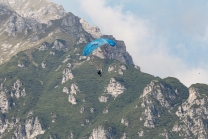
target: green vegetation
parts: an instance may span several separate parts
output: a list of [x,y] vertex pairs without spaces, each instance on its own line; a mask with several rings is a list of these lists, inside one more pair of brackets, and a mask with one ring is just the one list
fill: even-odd
[[[27,115],[32,110],[34,114],[29,117],[38,117],[39,120],[45,131],[44,135],[39,135],[38,138],[47,138],[51,136],[58,139],[68,138],[67,137],[72,131],[75,138],[81,138],[90,135],[93,129],[101,125],[116,139],[121,137],[125,131],[128,138],[138,138],[138,131],[143,130],[145,131],[145,136],[140,138],[162,138],[159,133],[163,132],[165,127],[171,138],[180,138],[174,133],[170,132],[174,124],[178,119],[165,108],[163,107],[156,101],[157,108],[162,111],[161,117],[158,118],[154,129],[143,127],[144,121],[140,121],[140,118],[144,110],[141,106],[141,99],[140,97],[143,92],[143,89],[153,80],[157,80],[165,86],[167,92],[172,91],[177,89],[177,97],[179,98],[171,102],[173,106],[180,104],[188,97],[188,89],[177,79],[170,77],[163,79],[144,73],[131,66],[126,65],[127,70],[123,70],[123,75],[118,74],[118,72],[108,72],[108,67],[117,65],[116,71],[118,71],[118,67],[123,64],[113,59],[100,59],[96,57],[90,60],[79,60],[79,55],[75,54],[81,54],[85,44],[75,45],[69,45],[63,40],[58,40],[66,44],[68,51],[58,51],[52,49],[53,42],[48,44],[48,49],[44,51],[40,51],[36,48],[21,52],[16,55],[8,62],[0,66],[0,83],[3,83],[8,90],[8,97],[15,105],[11,105],[11,109],[4,116],[11,121],[13,117],[20,118],[22,124],[27,119]],[[108,84],[111,78],[115,78],[115,80],[120,82],[126,89],[123,94],[114,99],[110,94],[104,94],[109,97],[109,98],[107,103],[100,103],[98,97],[105,93],[105,88]],[[18,78],[21,82],[26,90],[26,96],[18,99],[10,96],[13,84]],[[75,96],[78,104],[74,105],[68,102],[68,94],[62,92],[64,87],[70,88],[72,83],[76,83],[80,90]],[[61,85],[63,70],[67,67],[67,63],[72,63],[72,72],[75,78],[72,79]],[[120,123],[122,118],[126,118],[129,123],[128,127]],[[97,76],[97,67],[102,67],[102,77]],[[207,86],[200,86],[197,84],[201,90],[206,92]],[[19,63],[23,63],[25,67],[21,68],[16,65]],[[42,68],[41,63],[45,60],[46,68]],[[5,138],[13,134],[14,130],[11,130]],[[80,115],[80,109],[84,106],[84,112]],[[108,108],[108,113],[104,114],[103,110]],[[91,108],[95,109],[93,113],[90,112]],[[62,62],[67,58],[69,58],[67,62]],[[50,52],[55,52],[55,55],[50,54]],[[138,108],[134,108],[137,104]],[[171,113],[175,113],[174,109]],[[51,121],[55,119],[55,123]]]
[[198,84],[194,84],[189,87],[193,87],[198,89],[200,94],[203,94],[207,96],[208,94],[208,85],[207,84],[203,84],[197,83]]

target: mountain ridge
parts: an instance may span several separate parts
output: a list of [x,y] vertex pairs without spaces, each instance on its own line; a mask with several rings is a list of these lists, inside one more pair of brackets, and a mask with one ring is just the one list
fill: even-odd
[[[207,110],[208,100],[207,96],[208,88],[207,84],[193,84],[188,88],[182,84],[179,80],[173,77],[161,78],[142,72],[139,67],[134,65],[132,58],[128,53],[124,42],[120,40],[116,40],[112,35],[106,35],[102,34],[98,27],[91,26],[81,18],[76,16],[71,13],[67,13],[62,17],[54,20],[50,20],[46,23],[41,23],[37,19],[24,17],[4,5],[0,5],[0,22],[1,26],[0,31],[1,36],[0,45],[0,57],[4,59],[0,66],[0,138],[7,139],[43,139],[87,139],[125,139],[140,138],[169,139],[196,138],[201,139],[208,138],[208,128],[207,123],[208,115]],[[105,37],[115,40],[117,44],[116,48],[111,48],[104,46],[100,49],[98,49],[89,57],[82,56],[82,52],[87,43],[98,37]],[[96,74],[98,68],[102,68],[102,78]]]

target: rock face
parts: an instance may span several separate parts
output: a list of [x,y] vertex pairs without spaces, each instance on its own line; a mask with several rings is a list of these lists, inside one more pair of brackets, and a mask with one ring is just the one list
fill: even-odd
[[109,73],[114,72],[118,72],[118,74],[123,75],[124,74],[123,71],[128,69],[125,67],[127,66],[121,65],[122,66],[116,65],[112,65],[114,66],[109,66],[108,71]]
[[39,48],[38,47],[39,51],[44,51],[48,49],[48,45],[50,44],[46,43],[42,43],[40,47]]
[[94,55],[102,59],[106,58],[105,57],[103,52],[101,48],[99,47],[91,53],[93,54],[91,55]]
[[76,99],[74,96],[75,95],[69,94],[68,101],[73,104],[77,104]]
[[143,107],[147,105],[145,104],[148,104],[148,99],[151,95],[153,97],[160,102],[161,106],[168,108],[171,108],[172,107],[171,102],[172,101],[175,99],[176,99],[177,94],[176,94],[175,90],[171,90],[170,88],[165,88],[163,84],[160,83],[156,80],[155,80],[150,83],[150,84],[145,87],[142,95],[141,98],[143,98],[143,102],[142,105]]
[[[132,58],[126,50],[126,47],[123,41],[116,40],[113,36],[109,35],[102,35],[98,27],[94,26],[90,26],[87,22],[82,19],[80,19],[80,22],[85,31],[92,35],[93,38],[107,38],[112,39],[116,41],[116,47],[110,47],[107,45],[103,46],[101,49],[99,48],[94,51],[93,54],[94,55],[103,59],[103,58],[107,58],[116,59],[121,62],[125,64],[132,65],[134,65]],[[84,40],[83,41],[84,43]]]
[[100,29],[96,26],[90,26],[84,19],[80,19],[80,24],[81,22],[82,26],[86,32],[87,32],[92,35],[93,38],[100,38],[102,35]]
[[[15,36],[17,32],[24,32],[28,30],[33,30],[31,31],[37,32],[37,31],[42,29],[43,24],[39,23],[36,21],[32,19],[27,19],[15,13],[13,13],[13,14],[9,19],[7,25],[8,23],[6,30],[5,28],[5,32],[7,32],[9,36]],[[27,35],[26,33],[25,35]]]
[[67,68],[65,68],[62,73],[63,73],[62,82],[62,84],[69,80],[69,79],[73,79],[74,78],[74,74],[73,76],[71,69]]
[[76,16],[71,13],[68,13],[65,17],[61,19],[61,25],[64,30],[69,34],[73,36],[75,38],[80,40],[80,39],[84,41],[82,42],[86,42],[86,40],[92,39],[91,35],[84,30],[81,23],[80,24],[80,20],[79,17]]
[[[26,18],[20,15],[14,11],[12,11],[12,8],[7,3],[12,1],[0,0],[0,14],[0,25],[1,25],[0,32],[0,49],[3,49],[4,51],[1,50],[0,57],[0,64],[5,63],[3,62],[7,61],[18,52],[29,48],[32,47],[31,43],[29,42],[36,42],[40,40],[41,39],[39,35],[42,31],[43,34],[44,28],[47,26],[43,24],[32,18]],[[5,3],[8,5],[2,5],[2,3],[5,4]],[[7,38],[7,41],[5,41],[5,38]],[[17,2],[15,1],[14,1],[12,2]],[[21,66],[20,63],[19,66]]]
[[59,19],[65,16],[66,12],[65,11],[61,5],[58,5],[54,3],[49,0],[42,0],[36,1],[30,0],[24,1],[26,0],[0,0],[0,3],[2,3],[6,5],[15,11],[20,15],[23,17],[28,18],[32,18],[38,21],[39,22],[44,23],[48,23],[48,21],[52,20]]
[[126,90],[124,86],[119,82],[118,82],[113,78],[111,78],[110,82],[107,86],[105,90],[105,92],[106,92],[114,97],[116,97],[124,92],[124,90]]
[[60,50],[64,50],[66,48],[65,44],[60,41],[56,40],[54,43],[54,44],[52,48],[53,49],[60,51]]
[[[155,101],[159,102],[161,106],[167,109],[170,109],[173,105],[172,106],[172,101],[176,99],[177,96],[176,91],[170,88],[165,88],[163,84],[162,84],[156,80],[155,80],[153,81],[145,87],[143,93],[140,97],[142,100],[141,106],[145,108],[145,109],[140,118],[140,120],[144,120],[144,126],[151,128],[152,128],[156,127],[154,125],[156,122],[158,117],[160,117],[163,112],[160,108],[155,105]],[[153,97],[154,99],[154,100],[152,99]]]
[[105,58],[115,59],[121,62],[122,63],[129,65],[134,65],[132,58],[126,50],[126,47],[124,42],[119,40],[116,40],[113,36],[109,35],[104,35],[102,37],[104,38],[108,38],[114,40],[116,43],[116,47],[111,47],[107,45],[104,45],[102,48],[101,46],[102,54]]
[[95,129],[93,129],[93,133],[92,131],[90,138],[89,136],[89,139],[111,139],[111,133],[107,130],[106,130],[101,126],[99,126]]
[[[88,43],[95,38],[103,37],[106,38],[114,39],[117,44],[115,48],[107,46],[97,49],[93,54],[102,58],[107,58],[116,59],[125,64],[133,65],[133,61],[130,55],[126,51],[126,47],[123,41],[116,40],[112,36],[102,35],[98,27],[88,25],[88,23],[76,16],[71,13],[66,14],[62,7],[53,3],[48,0],[39,0],[37,3],[32,0],[24,1],[26,0],[0,0],[0,2],[6,5],[4,10],[2,10],[2,13],[7,14],[8,12],[7,18],[1,18],[0,14],[0,18],[5,20],[0,20],[0,24],[2,27],[0,30],[0,35],[6,32],[14,40],[10,42],[15,42],[15,37],[19,36],[24,38],[21,43],[20,41],[18,46],[14,44],[6,44],[11,46],[10,48],[6,48],[5,53],[0,53],[0,64],[6,61],[18,52],[35,46],[36,44],[40,46],[38,51],[42,51],[47,49],[47,45],[45,44],[40,45],[39,43],[42,43],[42,40],[54,38],[52,36],[58,33],[60,37],[61,36],[70,35],[71,38],[76,39],[75,44]],[[68,45],[62,42],[56,41],[55,42],[52,48],[56,50],[64,50]],[[37,43],[32,46],[31,42]],[[119,74],[123,74],[121,70]],[[53,52],[51,54],[55,54]],[[9,10],[12,9],[13,11]],[[59,24],[59,26],[56,25]]]
[[12,98],[14,96],[17,98],[24,96],[26,96],[26,92],[24,87],[21,91],[22,83],[20,80],[17,80],[14,84],[12,88],[12,89],[15,91],[11,93]]
[[75,94],[75,95],[79,92],[80,92],[79,88],[78,88],[77,84],[73,84],[72,83],[71,88],[70,94]]
[[109,72],[113,71],[115,69],[114,66],[109,66],[108,71]]
[[[3,117],[0,117],[0,131],[1,135],[4,133],[8,126],[8,120]],[[1,137],[1,136],[0,135],[0,137]]]
[[180,121],[180,123],[175,123],[174,127],[173,127],[172,131],[176,132],[180,135],[179,136],[186,138],[190,138],[193,136],[195,137],[193,138],[203,139],[207,138],[208,132],[207,133],[208,126],[207,122],[206,122],[208,118],[207,103],[208,105],[208,97],[204,94],[200,92],[198,88],[192,87],[190,87],[189,90],[189,96],[187,100],[180,106],[178,107],[178,111],[176,111],[176,115],[179,117]]
[[16,138],[19,139],[24,139],[28,138],[32,139],[36,137],[37,135],[44,134],[45,131],[43,130],[41,125],[38,119],[38,117],[34,118],[33,118],[26,120],[26,121],[24,125],[19,125],[15,131],[14,132]]
[[78,84],[71,84],[71,88],[70,86],[71,89],[69,93],[69,89],[66,87],[63,88],[63,92],[66,92],[64,93],[69,94],[68,101],[74,105],[75,104],[77,104],[76,100],[75,95],[77,95],[77,93],[81,91],[79,89],[77,85]]
[[1,84],[0,89],[0,111],[3,113],[7,113],[9,109],[10,105],[10,102],[7,97],[6,94],[8,92],[6,88],[5,89],[3,84]]

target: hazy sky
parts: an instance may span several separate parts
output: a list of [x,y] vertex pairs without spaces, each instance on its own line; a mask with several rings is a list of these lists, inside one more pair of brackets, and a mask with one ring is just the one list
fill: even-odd
[[63,6],[67,12],[71,12],[85,20],[92,25],[98,26],[103,34],[112,35],[118,40],[124,40],[128,51],[133,58],[135,64],[141,67],[141,71],[163,78],[170,76],[177,78],[188,87],[192,84],[197,83],[204,83],[208,84],[208,0],[202,0],[198,1],[194,0],[159,0],[155,1],[149,0],[76,0],[51,0],[57,3],[63,5]]

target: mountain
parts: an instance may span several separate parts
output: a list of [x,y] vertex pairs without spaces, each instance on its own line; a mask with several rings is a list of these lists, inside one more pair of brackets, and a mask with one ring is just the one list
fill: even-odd
[[[137,138],[160,139],[164,138],[169,139],[204,139],[208,138],[208,115],[207,110],[208,100],[207,96],[208,92],[208,85],[204,84],[193,84],[188,88],[182,84],[179,80],[173,77],[169,77],[162,79],[140,71],[140,67],[134,64],[132,58],[126,50],[125,41],[117,40],[111,35],[103,35],[98,27],[89,25],[85,20],[70,13],[66,13],[60,5],[57,5],[47,0],[39,0],[35,6],[32,0],[25,1],[21,0],[14,1],[10,0],[5,1],[1,0],[0,9],[0,89],[0,138],[5,139],[130,139]],[[82,52],[87,43],[99,37],[103,37],[113,39],[117,44],[115,48],[106,45],[97,50],[89,57],[82,56]],[[96,73],[98,68],[102,68],[102,78]],[[45,14],[41,11],[52,11],[51,8],[56,12]],[[20,11],[18,7],[24,7]],[[21,13],[28,13],[27,16]],[[34,13],[32,17],[29,13]]]
[[36,0],[38,1],[30,0],[0,0],[0,4],[1,3],[5,5],[9,8],[17,13],[21,16],[23,17],[37,20],[38,22],[47,24],[49,20],[52,20],[59,19],[65,16],[66,14],[65,10],[64,9],[61,5],[58,5],[54,3],[49,0]]

